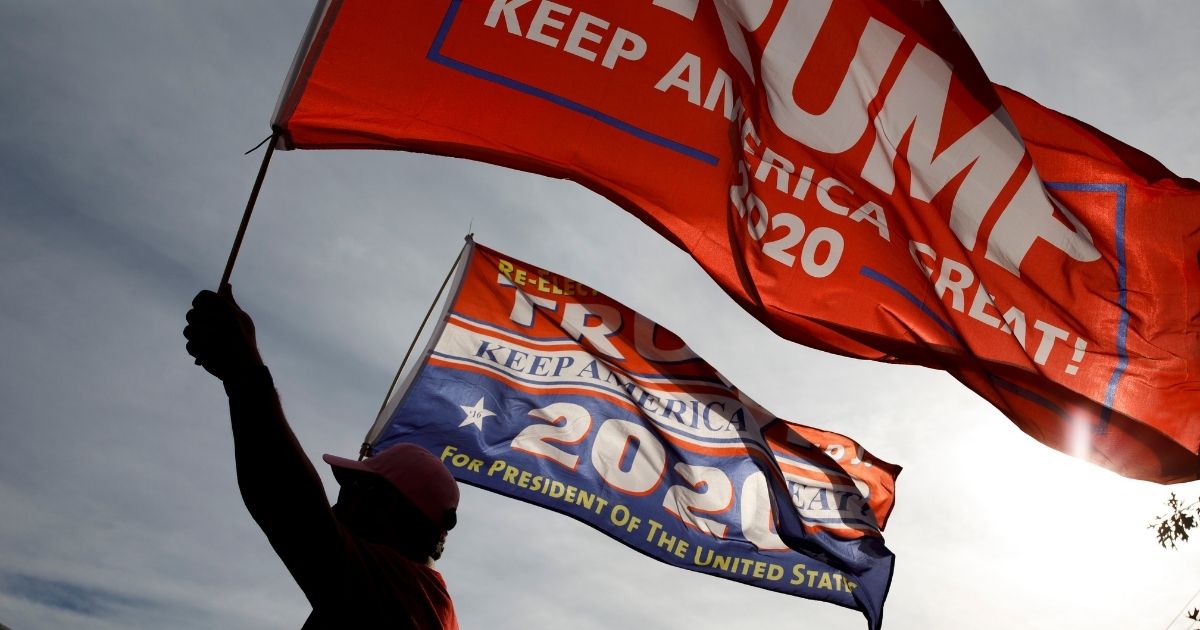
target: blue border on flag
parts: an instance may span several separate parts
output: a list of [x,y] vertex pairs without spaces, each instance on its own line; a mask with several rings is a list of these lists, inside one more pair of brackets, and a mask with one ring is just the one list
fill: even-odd
[[719,157],[646,130],[582,104],[545,90],[446,56],[440,51],[453,24],[462,0],[452,0],[450,6],[427,55],[429,60],[467,74],[541,99],[586,116],[638,138],[713,166],[719,165]]
[[[1125,232],[1127,185],[1060,182],[1044,182],[1046,189],[1067,192],[1116,193],[1115,222],[1115,246],[1118,266],[1117,273],[1118,304],[1120,311],[1116,341],[1118,361],[1106,390],[1104,406],[1096,432],[1103,433],[1112,413],[1112,408],[1120,381],[1129,363],[1127,344],[1130,315],[1128,309],[1127,262]],[[884,285],[915,306],[935,323],[961,342],[962,338],[950,323],[939,316],[921,300],[903,286],[877,270],[863,265],[860,274]],[[1007,381],[992,376],[991,380],[1001,387],[1015,393],[1065,419],[1066,412],[1049,400]]]

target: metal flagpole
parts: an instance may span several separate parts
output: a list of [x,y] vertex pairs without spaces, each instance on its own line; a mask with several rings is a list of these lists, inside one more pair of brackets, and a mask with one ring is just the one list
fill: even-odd
[[221,279],[219,287],[222,287],[228,283],[248,225],[249,220],[255,205],[271,159],[280,135],[279,130],[274,130],[272,134],[262,162],[253,186]]
[[[377,418],[382,414],[390,399],[401,374],[434,309],[438,303],[449,281],[453,275],[461,260],[464,253],[472,243],[473,234],[468,234],[464,245],[460,250],[444,279],[428,309],[401,362],[393,378],[386,394],[377,413]],[[364,460],[371,448],[370,440],[371,434],[375,429],[374,424],[361,445],[358,460]]]

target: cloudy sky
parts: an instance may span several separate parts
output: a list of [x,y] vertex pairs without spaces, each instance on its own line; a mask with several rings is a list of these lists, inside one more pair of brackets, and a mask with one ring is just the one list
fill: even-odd
[[[193,293],[216,285],[260,157],[241,155],[268,133],[267,120],[310,11],[309,3],[271,0],[140,1],[0,0],[0,551],[0,623],[18,630],[41,628],[297,628],[308,614],[308,604],[247,514],[237,494],[224,392],[185,355],[180,329]],[[1167,629],[1200,587],[1200,543],[1164,552],[1146,528],[1172,490],[1195,498],[1200,484],[1170,488],[1127,480],[1042,447],[946,375],[919,368],[879,365],[835,357],[782,341],[742,312],[682,253],[609,202],[570,183],[452,159],[396,153],[293,152],[277,154],[233,279],[235,294],[252,315],[294,428],[310,453],[354,454],[378,407],[397,363],[434,292],[427,278],[442,276],[471,225],[480,242],[594,285],[670,328],[752,397],[780,416],[849,435],[883,458],[905,466],[886,540],[899,558],[884,621],[891,629]],[[859,613],[666,567],[560,515],[468,488],[441,567],[465,628],[861,628]],[[991,77],[1149,152],[1182,176],[1200,176],[1197,136],[1200,3],[1191,0],[944,0]]]

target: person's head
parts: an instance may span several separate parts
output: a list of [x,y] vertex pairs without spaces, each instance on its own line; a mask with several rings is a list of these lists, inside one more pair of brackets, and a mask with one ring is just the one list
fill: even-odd
[[323,458],[332,468],[341,488],[334,512],[340,522],[357,535],[371,542],[393,546],[414,560],[436,559],[440,556],[446,533],[456,524],[456,512],[459,496],[458,484],[441,461],[420,446],[408,443],[395,444],[363,462],[327,455]]

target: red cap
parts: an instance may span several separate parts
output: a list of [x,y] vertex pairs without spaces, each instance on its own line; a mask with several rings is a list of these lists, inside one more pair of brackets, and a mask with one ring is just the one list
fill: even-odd
[[444,464],[436,457],[421,446],[410,443],[398,443],[375,455],[361,461],[357,461],[326,454],[322,459],[332,467],[336,479],[342,484],[344,472],[352,471],[377,475],[390,483],[421,511],[431,522],[446,531],[454,527],[459,496],[459,489],[455,480]]

